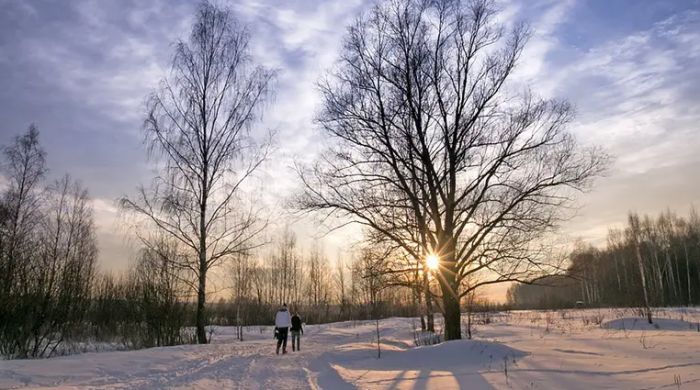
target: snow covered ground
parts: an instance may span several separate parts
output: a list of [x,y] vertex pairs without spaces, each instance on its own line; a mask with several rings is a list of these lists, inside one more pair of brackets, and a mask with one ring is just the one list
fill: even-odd
[[43,360],[0,361],[0,388],[129,389],[179,388],[286,389],[447,389],[452,388],[475,389],[700,389],[700,310],[678,308],[659,311],[657,324],[650,326],[632,309],[545,311],[521,311],[476,316],[474,340],[455,341],[433,346],[414,347],[412,332],[414,320],[400,317],[381,321],[382,357],[377,360],[374,323],[347,322],[307,327],[302,342],[302,351],[275,356],[271,327],[250,327],[245,342],[236,341],[231,328],[216,328],[211,345],[192,345],[142,350],[89,353]]

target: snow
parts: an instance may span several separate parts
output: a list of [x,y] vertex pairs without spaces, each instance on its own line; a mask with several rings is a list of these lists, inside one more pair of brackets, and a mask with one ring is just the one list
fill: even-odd
[[302,351],[275,356],[272,327],[249,327],[244,342],[236,341],[233,328],[215,327],[211,344],[155,348],[136,351],[93,352],[42,360],[0,361],[0,388],[125,389],[203,389],[216,388],[261,389],[448,389],[452,388],[485,389],[582,389],[601,388],[656,389],[685,389],[700,388],[700,310],[679,308],[656,311],[655,325],[650,326],[632,309],[601,309],[554,311],[520,311],[475,316],[474,339],[418,347],[414,346],[413,319],[393,318],[381,321],[382,344],[381,359],[377,359],[375,324],[371,322],[349,322],[307,326],[302,341]]
[[641,330],[652,331],[656,330],[675,331],[700,331],[699,324],[677,319],[671,319],[661,318],[657,319],[650,324],[646,318],[629,317],[627,318],[622,318],[609,321],[603,324],[602,327],[607,329],[628,330]]

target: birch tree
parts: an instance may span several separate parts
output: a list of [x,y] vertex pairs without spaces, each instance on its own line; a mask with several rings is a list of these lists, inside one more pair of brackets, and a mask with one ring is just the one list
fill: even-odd
[[189,40],[176,42],[171,74],[161,82],[161,87],[151,95],[147,105],[148,111],[144,126],[147,143],[161,164],[162,172],[148,189],[142,187],[137,197],[123,199],[123,206],[146,219],[152,227],[168,234],[179,242],[190,254],[180,265],[196,276],[197,308],[196,321],[197,341],[206,344],[205,313],[208,271],[228,257],[247,252],[256,245],[256,238],[264,226],[259,209],[243,206],[241,192],[246,181],[266,158],[269,148],[256,144],[250,132],[260,115],[262,105],[270,94],[273,72],[255,64],[250,55],[248,31],[236,21],[230,11],[205,2],[199,5]]

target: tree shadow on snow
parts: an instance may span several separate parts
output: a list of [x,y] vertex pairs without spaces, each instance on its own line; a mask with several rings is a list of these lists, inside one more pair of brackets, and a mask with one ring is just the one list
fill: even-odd
[[383,350],[381,359],[376,359],[376,351],[367,346],[327,352],[311,362],[310,369],[318,373],[313,382],[321,389],[346,389],[374,387],[389,389],[401,389],[405,388],[414,390],[451,388],[472,389],[493,389],[482,374],[486,372],[505,372],[506,367],[510,368],[527,353],[499,343],[475,340],[462,340],[442,343],[438,345],[413,348],[405,350]]

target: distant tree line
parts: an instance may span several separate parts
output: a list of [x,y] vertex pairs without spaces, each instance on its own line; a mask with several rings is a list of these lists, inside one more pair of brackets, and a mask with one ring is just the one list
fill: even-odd
[[235,325],[271,324],[275,310],[283,303],[287,303],[293,312],[299,312],[306,323],[312,324],[338,321],[371,319],[392,316],[413,316],[417,313],[409,290],[401,286],[391,285],[383,274],[373,273],[365,251],[361,250],[353,256],[348,256],[350,261],[340,258],[332,264],[317,242],[306,251],[299,247],[294,233],[285,228],[280,234],[273,238],[272,243],[255,254],[249,254],[233,257],[228,264],[228,278],[232,297],[228,300],[221,299],[211,308],[212,324]]
[[570,264],[565,275],[547,277],[534,285],[520,284],[512,286],[508,292],[508,301],[516,307],[541,308],[570,307],[579,302],[587,306],[676,306],[697,305],[700,301],[700,218],[694,207],[686,218],[669,211],[663,212],[657,218],[630,213],[626,227],[619,229],[610,229],[607,236],[607,244],[604,248],[578,243],[570,256]]

